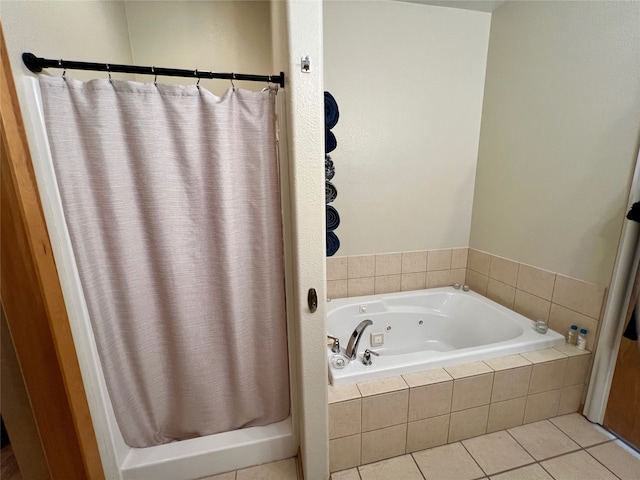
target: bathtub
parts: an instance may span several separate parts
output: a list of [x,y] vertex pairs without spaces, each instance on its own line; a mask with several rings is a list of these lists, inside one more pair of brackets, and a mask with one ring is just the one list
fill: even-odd
[[[533,321],[472,291],[466,292],[449,287],[415,291],[346,298],[333,300],[327,304],[327,334],[339,338],[341,346],[341,355],[331,351],[331,346],[327,347],[330,383],[337,386],[481,360],[562,345],[566,341],[562,335],[549,329],[546,334],[540,334],[535,330]],[[373,322],[362,334],[357,357],[342,368],[336,368],[336,355],[341,359],[351,335],[357,325],[366,318]],[[362,362],[364,349],[374,350],[380,356],[371,356],[372,364],[366,367]]]
[[36,179],[62,289],[82,377],[105,476],[109,480],[191,480],[296,456],[297,445],[291,416],[279,423],[211,435],[145,448],[133,448],[126,444],[119,429],[108,393],[75,260],[58,189],[45,127],[39,86],[35,78],[23,77],[23,83],[27,113],[24,117]]

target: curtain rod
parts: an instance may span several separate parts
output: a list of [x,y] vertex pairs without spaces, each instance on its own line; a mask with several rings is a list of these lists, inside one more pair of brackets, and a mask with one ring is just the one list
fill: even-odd
[[130,65],[114,64],[107,64],[88,62],[83,62],[64,60],[48,59],[37,57],[33,53],[26,52],[22,54],[22,61],[28,69],[35,73],[41,72],[43,68],[58,68],[74,70],[80,70],[101,71],[111,73],[127,73],[163,76],[184,77],[214,79],[219,79],[266,82],[271,83],[276,83],[284,88],[284,73],[282,72],[278,75],[261,75],[230,73],[219,73],[195,70],[178,69]]

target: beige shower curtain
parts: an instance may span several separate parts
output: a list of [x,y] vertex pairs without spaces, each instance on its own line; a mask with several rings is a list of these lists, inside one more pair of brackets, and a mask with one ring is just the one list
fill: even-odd
[[46,123],[59,189],[108,390],[120,429],[128,446],[142,447],[280,421],[289,415],[289,392],[280,193],[274,126],[275,93],[231,89],[219,98],[202,88],[103,80],[84,82],[40,75]]

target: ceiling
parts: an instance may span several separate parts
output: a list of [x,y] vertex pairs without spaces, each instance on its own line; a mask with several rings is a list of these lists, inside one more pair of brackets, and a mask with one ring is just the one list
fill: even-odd
[[486,12],[492,12],[499,7],[504,4],[506,0],[397,0],[409,3],[415,3],[428,5],[449,7],[470,10]]

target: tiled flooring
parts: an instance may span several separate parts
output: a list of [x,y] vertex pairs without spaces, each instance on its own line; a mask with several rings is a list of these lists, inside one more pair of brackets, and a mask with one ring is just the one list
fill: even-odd
[[581,415],[576,413],[528,424],[409,454],[339,472],[333,473],[331,480],[472,480],[476,479],[513,480],[640,480],[640,455],[600,427],[592,424]]

